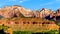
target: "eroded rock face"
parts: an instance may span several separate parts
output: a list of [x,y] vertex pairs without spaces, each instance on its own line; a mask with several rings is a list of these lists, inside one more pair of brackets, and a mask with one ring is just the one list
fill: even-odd
[[5,18],[10,18],[14,17],[15,14],[17,17],[19,17],[20,12],[23,16],[28,17],[32,17],[33,16],[31,11],[28,9],[24,9],[23,7],[17,6],[11,6],[9,7],[5,7],[1,9],[0,10],[0,15],[4,17]]
[[33,10],[32,13],[33,13],[33,17],[40,17],[40,12],[37,10]]
[[60,9],[58,9],[54,14],[53,12],[54,19],[55,21],[59,19],[60,19]]
[[[33,10],[22,8],[24,7],[13,5],[15,6],[11,6],[7,7],[7,6],[0,9],[0,15],[5,18],[6,18],[19,17],[19,16],[23,15],[25,17],[35,17],[44,18],[49,16],[49,18],[54,18],[56,21],[55,17],[56,19],[56,16],[60,16],[60,9],[59,9],[55,12],[49,9],[42,8],[41,10],[35,10],[31,11]],[[20,14],[21,14],[21,15],[20,15]]]
[[50,20],[52,19],[56,21],[56,20],[60,19],[60,9],[59,9],[55,12],[54,12],[50,10],[44,9],[44,7],[41,11],[40,15],[42,16],[40,17]]
[[41,19],[42,18],[46,18],[44,17],[51,15],[49,14],[53,14],[53,11],[48,9],[42,8],[40,12]]
[[10,18],[14,17],[15,14],[18,18],[20,11],[19,13],[19,8],[18,10],[17,6],[12,6],[10,7],[5,7],[0,10],[0,15],[4,17],[5,18]]
[[59,8],[56,12],[56,15],[59,16],[60,16],[60,10]]

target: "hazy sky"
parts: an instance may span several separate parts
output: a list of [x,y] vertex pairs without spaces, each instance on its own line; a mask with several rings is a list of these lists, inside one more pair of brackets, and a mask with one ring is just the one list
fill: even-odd
[[33,9],[37,9],[46,8],[50,9],[55,10],[59,8],[60,8],[60,0],[0,0],[0,7],[6,6],[19,5],[23,6],[25,8],[29,8],[33,10]]

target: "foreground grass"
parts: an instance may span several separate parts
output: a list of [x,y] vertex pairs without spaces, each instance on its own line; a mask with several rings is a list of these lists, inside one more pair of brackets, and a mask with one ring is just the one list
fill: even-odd
[[59,34],[59,31],[55,30],[50,30],[52,31],[44,32],[37,32],[33,33],[35,32],[23,31],[13,31],[13,34]]

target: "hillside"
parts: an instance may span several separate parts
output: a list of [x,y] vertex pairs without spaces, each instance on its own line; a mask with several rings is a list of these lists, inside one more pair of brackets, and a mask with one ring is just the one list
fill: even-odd
[[[8,26],[12,28],[12,31],[31,31],[31,32],[47,32],[47,31],[51,31],[51,30],[57,30],[57,31],[59,30],[59,26],[58,25],[60,25],[60,9],[58,9],[56,12],[49,9],[43,8],[41,10],[30,10],[30,9],[26,9],[20,6],[14,5],[14,6],[7,6],[0,9],[0,25],[3,25],[4,24],[5,26]],[[57,24],[59,24],[57,25]]]

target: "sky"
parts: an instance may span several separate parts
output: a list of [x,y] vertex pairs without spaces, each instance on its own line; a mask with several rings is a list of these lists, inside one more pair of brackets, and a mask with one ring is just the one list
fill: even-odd
[[24,7],[24,8],[34,10],[34,9],[38,10],[42,8],[52,9],[53,10],[58,10],[56,9],[60,8],[60,0],[0,0],[0,8],[4,7],[5,6],[9,6],[18,5]]

